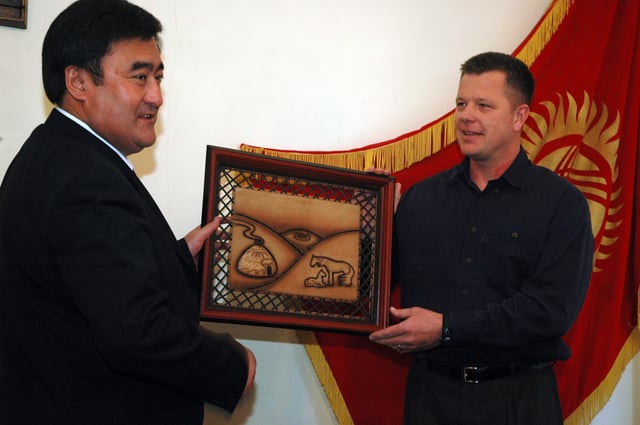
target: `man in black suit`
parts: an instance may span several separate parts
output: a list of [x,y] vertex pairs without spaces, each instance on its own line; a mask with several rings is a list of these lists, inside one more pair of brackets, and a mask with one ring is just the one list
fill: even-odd
[[160,22],[146,11],[123,0],[81,0],[72,4],[54,20],[43,42],[43,77],[46,94],[56,106],[44,124],[35,129],[11,164],[0,187],[0,424],[105,424],[166,425],[202,424],[204,401],[231,411],[251,387],[255,372],[254,354],[227,334],[214,334],[199,328],[198,277],[194,259],[219,224],[219,218],[177,241],[161,212],[132,169],[127,156],[154,144],[156,137],[154,126],[162,99],[160,87],[164,69],[159,48]]

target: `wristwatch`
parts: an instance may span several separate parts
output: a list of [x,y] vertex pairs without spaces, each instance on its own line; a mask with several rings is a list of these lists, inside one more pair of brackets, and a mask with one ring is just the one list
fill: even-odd
[[452,332],[449,326],[447,318],[447,314],[443,314],[443,322],[441,336],[440,340],[441,344],[447,344],[451,342],[452,338]]

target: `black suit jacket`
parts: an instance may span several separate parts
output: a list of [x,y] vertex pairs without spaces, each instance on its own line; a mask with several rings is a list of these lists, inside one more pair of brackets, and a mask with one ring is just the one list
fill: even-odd
[[247,379],[246,356],[242,347],[228,335],[206,334],[199,326],[197,273],[184,240],[177,241],[154,201],[134,173],[117,154],[76,123],[54,110],[44,124],[36,128],[11,164],[0,187],[0,424],[172,424],[202,424],[203,400],[233,411]]

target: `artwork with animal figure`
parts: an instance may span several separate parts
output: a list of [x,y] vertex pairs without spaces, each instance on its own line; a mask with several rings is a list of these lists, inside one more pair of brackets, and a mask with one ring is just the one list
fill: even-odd
[[355,300],[358,296],[358,281],[361,213],[359,205],[325,199],[313,199],[290,194],[272,193],[238,187],[234,189],[229,276],[227,282],[230,289],[253,290],[345,300]]

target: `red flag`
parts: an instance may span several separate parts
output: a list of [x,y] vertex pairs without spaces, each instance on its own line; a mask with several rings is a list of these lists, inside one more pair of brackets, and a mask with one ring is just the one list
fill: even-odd
[[[552,169],[579,187],[589,202],[596,245],[594,271],[585,304],[574,326],[565,339],[574,352],[571,359],[555,366],[566,425],[588,423],[608,400],[624,368],[640,347],[640,334],[638,330],[638,285],[640,281],[640,198],[636,195],[640,189],[640,135],[638,123],[640,111],[640,2],[620,0],[559,0],[554,2],[529,37],[516,52],[517,56],[530,65],[536,80],[536,91],[531,108],[532,112],[524,131],[523,145],[533,162]],[[372,425],[401,423],[406,373],[410,358],[369,342],[366,336],[316,332],[314,337],[321,348],[322,359],[311,357],[340,422]],[[360,156],[342,162],[365,167],[376,161],[377,165],[392,169],[405,189],[415,182],[452,166],[460,161],[461,155],[453,141],[450,115],[405,136],[349,152],[336,153],[337,156]],[[417,143],[425,145],[425,133],[429,144],[427,157],[413,164],[405,158]],[[318,162],[312,155],[301,158],[299,151],[291,157]],[[393,304],[399,305],[397,290],[393,295]],[[266,151],[243,145],[245,150]],[[327,367],[323,369],[317,365],[321,360]],[[327,153],[318,156],[326,161]],[[280,150],[278,156],[288,156]]]
[[597,250],[593,273],[585,304],[573,328],[565,338],[573,352],[571,360],[557,364],[555,368],[563,409],[568,419],[565,423],[585,423],[591,420],[609,397],[624,367],[638,350],[638,335],[633,331],[637,324],[638,258],[639,252],[637,195],[638,169],[638,120],[640,116],[640,32],[640,1],[590,1],[575,2],[553,38],[531,65],[537,84],[532,117],[523,144],[534,162],[548,167],[565,177],[581,189],[589,202]]

